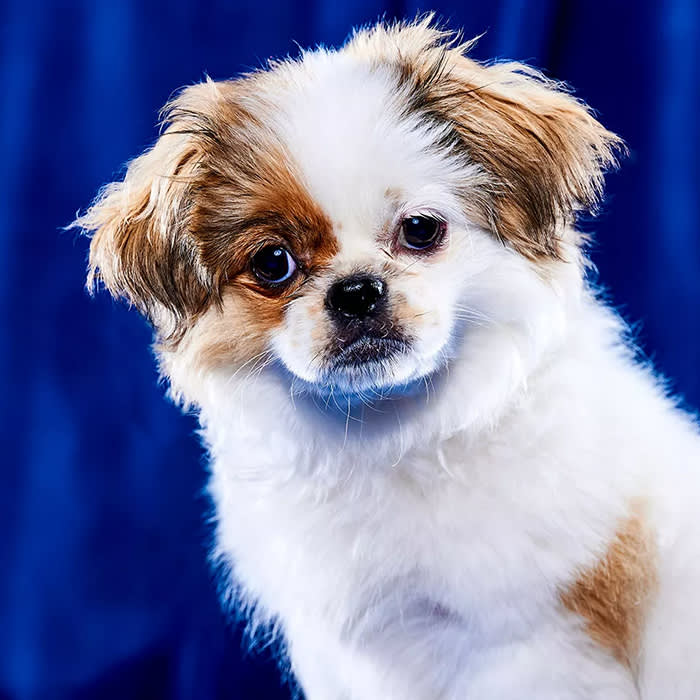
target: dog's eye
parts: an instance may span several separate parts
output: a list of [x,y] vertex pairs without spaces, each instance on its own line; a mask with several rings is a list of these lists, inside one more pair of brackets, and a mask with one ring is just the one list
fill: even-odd
[[424,216],[415,216],[406,218],[402,221],[399,236],[399,243],[403,246],[410,249],[419,250],[427,249],[434,245],[441,239],[446,227],[445,223],[435,218]]
[[297,268],[295,260],[287,249],[281,246],[269,245],[260,250],[251,257],[251,267],[252,271],[257,278],[264,283],[269,284],[280,284],[290,279],[294,274]]

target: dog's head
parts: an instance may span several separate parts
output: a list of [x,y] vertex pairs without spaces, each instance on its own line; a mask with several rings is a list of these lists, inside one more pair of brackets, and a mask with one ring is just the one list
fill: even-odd
[[[186,357],[189,371],[253,369],[270,358],[311,390],[337,389],[359,395],[412,385],[448,363],[466,328],[497,333],[517,345],[534,341],[517,337],[516,328],[532,329],[553,310],[570,268],[580,280],[576,238],[572,228],[577,212],[594,208],[600,196],[603,170],[612,164],[619,140],[593,118],[587,108],[556,84],[518,63],[480,64],[465,56],[467,47],[425,21],[361,30],[339,51],[317,50],[232,81],[202,83],[185,89],[165,108],[165,129],[155,145],[131,163],[123,180],[109,185],[77,225],[93,233],[90,255],[90,281],[101,281],[113,295],[129,300],[151,319],[164,354]],[[471,352],[481,343],[482,355],[492,351],[475,337]]]

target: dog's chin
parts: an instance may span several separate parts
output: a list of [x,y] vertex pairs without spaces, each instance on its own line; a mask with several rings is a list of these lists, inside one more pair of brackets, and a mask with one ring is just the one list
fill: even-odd
[[398,338],[385,338],[364,336],[335,351],[312,381],[305,379],[303,383],[308,392],[327,401],[345,406],[349,403],[373,403],[381,400],[409,396],[423,390],[426,376],[435,371],[437,364],[419,358],[408,341]]

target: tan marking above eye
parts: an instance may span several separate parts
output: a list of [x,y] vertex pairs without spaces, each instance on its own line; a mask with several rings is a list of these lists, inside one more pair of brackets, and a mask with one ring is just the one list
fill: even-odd
[[384,197],[392,201],[399,201],[401,197],[401,193],[397,188],[391,187],[387,187],[384,193]]

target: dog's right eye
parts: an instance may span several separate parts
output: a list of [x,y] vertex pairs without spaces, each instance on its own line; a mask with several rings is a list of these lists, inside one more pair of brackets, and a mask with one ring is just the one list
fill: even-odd
[[251,270],[258,280],[268,285],[275,285],[283,283],[289,280],[294,274],[297,268],[296,262],[289,251],[282,246],[270,245],[263,248],[253,255],[251,259]]
[[421,216],[419,215],[406,218],[402,220],[399,235],[399,243],[404,247],[412,250],[421,251],[430,248],[438,243],[444,235],[446,227],[445,221],[429,216]]

